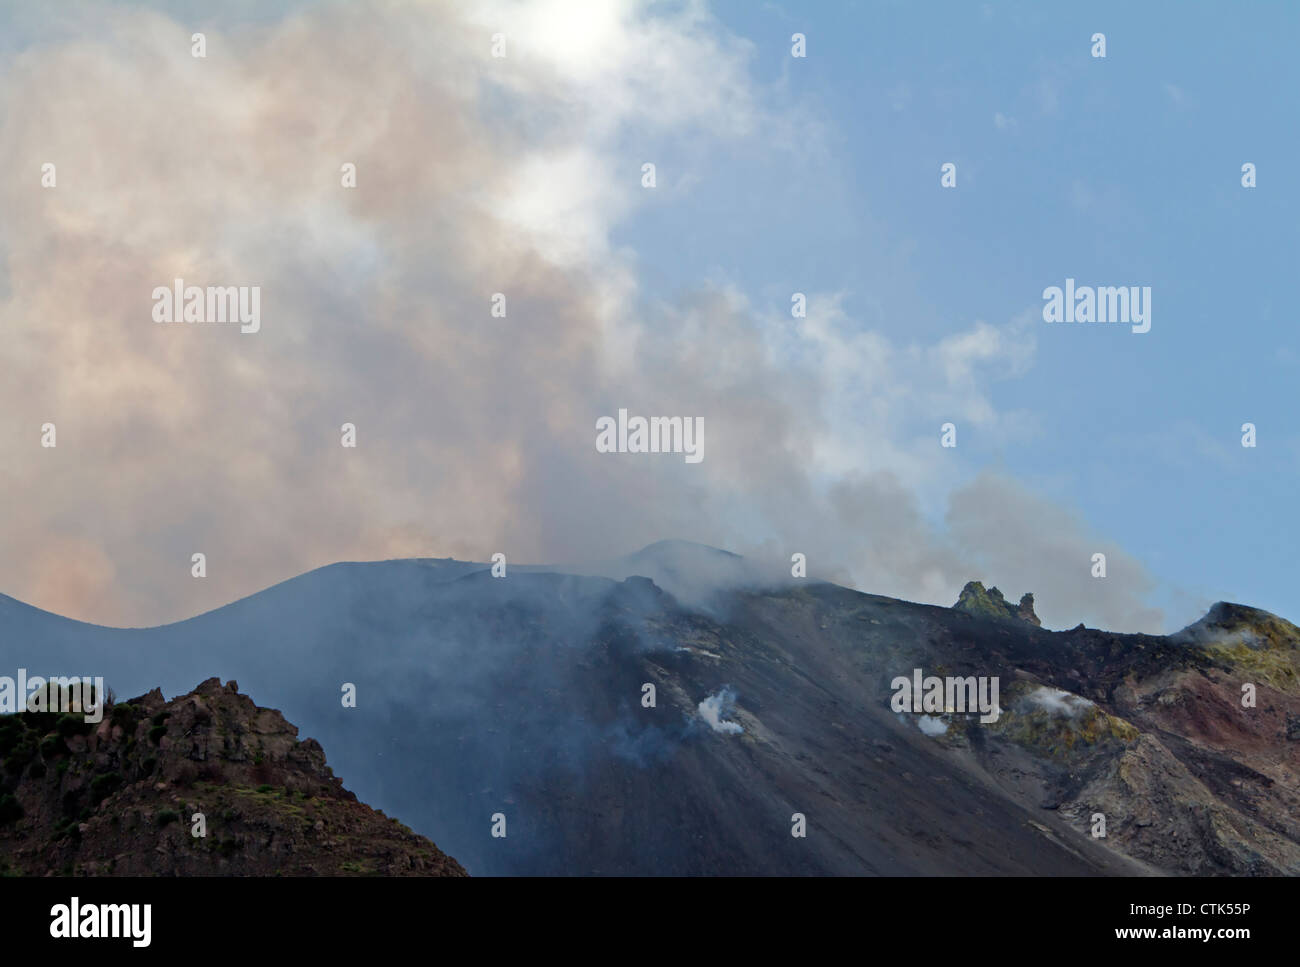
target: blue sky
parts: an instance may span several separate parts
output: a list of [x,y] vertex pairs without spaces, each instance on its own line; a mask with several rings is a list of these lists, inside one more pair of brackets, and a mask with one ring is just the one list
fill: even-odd
[[[688,228],[679,209],[637,216],[620,235],[637,248],[646,274],[671,287],[713,271],[782,303],[795,289],[845,293],[846,311],[898,339],[930,340],[982,318],[995,324],[1042,305],[1041,290],[1072,276],[1080,283],[1151,285],[1152,331],[1040,325],[1034,365],[992,391],[998,406],[1035,413],[1039,432],[1014,440],[961,439],[962,474],[995,465],[1078,511],[1149,565],[1172,619],[1200,606],[1183,595],[1235,599],[1293,616],[1300,614],[1292,563],[1297,534],[1293,493],[1300,464],[1300,413],[1295,404],[1300,358],[1288,303],[1300,243],[1295,180],[1288,166],[1297,153],[1300,77],[1294,54],[1300,8],[1285,4],[1088,4],[1086,11],[1053,4],[762,4],[723,2],[712,6],[722,23],[755,45],[753,72],[780,98],[825,124],[833,153],[803,169],[783,154],[724,158],[691,190]],[[957,189],[940,189],[939,168],[947,160],[958,165]],[[1258,188],[1242,189],[1239,170],[1246,161],[1257,165]],[[788,56],[793,32],[807,35],[808,58]],[[1239,445],[1243,422],[1258,426],[1258,448]],[[1090,36],[1106,33],[1107,57],[1092,59]],[[938,413],[916,413],[918,434],[941,421]]]

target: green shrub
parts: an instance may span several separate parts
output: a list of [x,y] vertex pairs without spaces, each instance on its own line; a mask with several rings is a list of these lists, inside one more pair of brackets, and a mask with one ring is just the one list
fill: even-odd
[[60,716],[58,712],[23,712],[22,718],[26,726],[39,734],[43,734],[54,728]]
[[127,732],[132,732],[137,722],[139,711],[137,707],[129,703],[123,703],[113,707],[110,716],[110,720],[113,725],[122,727]]
[[64,714],[59,717],[56,727],[59,734],[65,738],[80,734],[88,734],[92,729],[92,724],[85,721],[84,716],[77,714]]
[[117,790],[122,783],[122,777],[116,773],[105,773],[94,778],[90,785],[91,797],[93,802],[97,804]]
[[9,774],[17,775],[36,757],[36,742],[33,736],[25,735],[21,741],[11,750],[5,759],[5,769]]
[[0,757],[7,757],[12,750],[22,739],[26,730],[20,718],[15,715],[0,716]]
[[178,811],[170,809],[159,810],[155,817],[155,821],[159,827],[163,827],[180,819],[180,815]]

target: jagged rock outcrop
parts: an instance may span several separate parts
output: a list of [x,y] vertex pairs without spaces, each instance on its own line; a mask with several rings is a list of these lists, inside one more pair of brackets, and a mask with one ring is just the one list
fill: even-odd
[[1017,607],[1013,607],[1004,597],[998,588],[992,587],[986,590],[980,581],[970,581],[963,588],[958,600],[952,607],[972,614],[1000,619],[1009,618],[1026,621],[1036,626],[1041,626],[1041,622],[1035,613],[1033,596],[1030,592],[1023,595]]
[[276,710],[259,707],[232,682],[224,686],[215,678],[168,702],[157,688],[133,700],[107,705],[101,722],[87,723],[83,714],[28,712],[0,717],[0,755],[5,760],[0,790],[0,869],[10,874],[165,875],[466,875],[462,867],[426,838],[365,805],[333,775],[319,742],[298,739],[298,730]]

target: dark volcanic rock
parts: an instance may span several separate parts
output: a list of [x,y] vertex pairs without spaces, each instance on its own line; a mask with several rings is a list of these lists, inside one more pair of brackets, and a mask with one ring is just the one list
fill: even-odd
[[1041,621],[1036,614],[1034,610],[1034,599],[1032,593],[1025,593],[1021,599],[1016,614],[1017,617],[1036,626],[1041,626]]
[[277,711],[260,707],[214,677],[168,703],[157,688],[134,700],[108,705],[99,724],[86,723],[84,715],[30,712],[0,717],[0,750],[5,758],[2,802],[11,805],[0,825],[0,863],[9,874],[216,875],[465,875],[463,868],[423,837],[356,800],[326,764],[324,752],[315,739],[298,740],[298,730]]

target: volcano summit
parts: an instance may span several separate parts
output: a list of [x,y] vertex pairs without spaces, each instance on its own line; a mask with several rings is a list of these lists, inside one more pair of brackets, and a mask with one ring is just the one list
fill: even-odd
[[[196,680],[232,679],[324,743],[336,772],[360,798],[429,837],[473,874],[1295,874],[1300,872],[1300,631],[1284,619],[1239,605],[1218,604],[1202,622],[1172,636],[1047,630],[1022,615],[913,604],[821,582],[766,578],[742,558],[699,545],[667,542],[589,569],[512,566],[507,579],[493,579],[486,564],[426,559],[327,566],[186,622],[137,631],[78,624],[0,596],[0,665],[89,669],[119,694],[187,692]],[[891,708],[892,682],[918,669],[943,678],[998,680],[998,719],[982,723],[977,709],[920,715]],[[806,836],[790,835],[794,814],[806,816]],[[355,686],[356,707],[342,706],[343,684]],[[1241,702],[1246,684],[1254,688],[1253,708]]]

